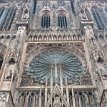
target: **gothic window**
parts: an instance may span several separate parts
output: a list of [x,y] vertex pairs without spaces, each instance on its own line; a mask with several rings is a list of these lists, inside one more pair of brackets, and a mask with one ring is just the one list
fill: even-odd
[[92,7],[91,10],[95,21],[97,25],[98,29],[102,30],[106,27],[105,26],[100,15],[101,13],[99,9],[100,8],[94,7]]
[[0,55],[0,70],[3,62],[3,57],[4,56]]
[[58,26],[61,28],[67,28],[67,19],[65,15],[58,15]]
[[50,26],[50,16],[48,15],[43,15],[41,21],[41,26],[44,28],[49,28]]
[[[72,54],[70,54],[64,51],[48,50],[50,51],[46,51],[42,53],[37,56],[36,55],[30,63],[29,66],[26,71],[27,74],[30,74],[33,79],[33,81],[38,82],[40,84],[44,85],[46,80],[46,78],[48,78],[47,83],[50,84],[50,76],[51,74],[53,79],[53,83],[54,85],[57,81],[57,83],[60,84],[60,72],[63,76],[63,81],[65,81],[67,77],[68,83],[69,84],[73,84],[75,81],[77,84],[80,77],[80,74],[83,72],[85,72],[84,68],[81,66],[82,64],[80,60],[75,56]],[[76,81],[75,79],[76,77]]]

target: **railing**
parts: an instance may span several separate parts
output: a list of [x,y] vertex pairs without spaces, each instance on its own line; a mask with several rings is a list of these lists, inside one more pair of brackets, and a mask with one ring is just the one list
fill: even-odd
[[52,41],[82,41],[80,42],[85,41],[85,37],[82,35],[78,29],[74,29],[64,30],[53,29],[49,30],[36,30],[38,29],[31,31],[26,38],[26,41],[29,42],[41,42],[45,41],[43,42]]
[[35,36],[31,36],[27,37],[26,41],[29,42],[35,42],[40,41],[38,42],[43,41],[84,41],[85,40],[84,37],[77,36],[65,35],[33,35]]

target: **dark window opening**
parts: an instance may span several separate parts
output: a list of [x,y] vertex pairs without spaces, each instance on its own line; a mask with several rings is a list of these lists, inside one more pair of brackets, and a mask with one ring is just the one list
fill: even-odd
[[44,28],[49,28],[50,26],[50,16],[48,15],[43,15],[41,21],[41,26]]
[[103,63],[104,61],[102,57],[98,57],[97,62],[99,63]]
[[15,64],[15,60],[16,59],[13,58],[9,59],[9,64]]
[[58,26],[61,28],[67,28],[67,20],[66,16],[62,15],[59,15],[58,18]]
[[1,69],[3,61],[3,57],[4,56],[0,55],[0,69]]
[[93,6],[91,10],[96,23],[99,30],[104,30],[105,27],[100,15],[99,8],[95,7],[94,8]]

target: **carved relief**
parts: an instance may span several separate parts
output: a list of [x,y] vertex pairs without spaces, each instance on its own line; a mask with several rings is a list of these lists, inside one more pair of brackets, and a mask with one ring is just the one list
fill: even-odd
[[11,70],[7,71],[7,72],[5,76],[5,80],[11,80],[12,76],[12,70]]
[[9,97],[9,94],[6,92],[0,92],[0,102],[3,101],[3,102],[7,102]]
[[91,78],[91,76],[89,72],[84,73],[81,77],[80,82],[81,85],[93,85]]

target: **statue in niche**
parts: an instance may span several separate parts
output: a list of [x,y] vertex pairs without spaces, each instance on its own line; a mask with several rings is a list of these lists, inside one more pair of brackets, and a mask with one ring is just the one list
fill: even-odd
[[59,95],[55,95],[53,105],[53,107],[61,107],[61,104]]
[[9,70],[6,75],[5,78],[6,80],[10,80],[12,77],[12,70]]
[[64,93],[64,98],[67,99],[66,93]]
[[102,57],[100,55],[97,60],[98,63],[103,63],[104,61]]
[[51,96],[49,92],[47,98],[48,96],[48,101],[50,97]]
[[6,101],[7,99],[7,97],[8,93],[6,93],[2,92],[1,94],[0,92],[0,101]]
[[29,14],[27,12],[25,15],[24,13],[23,19],[28,19],[29,18]]
[[85,30],[89,31],[87,32],[89,36],[90,40],[92,39],[94,34],[93,30],[91,26],[85,26],[85,28],[84,26]]
[[107,80],[107,74],[105,70],[104,69],[100,69],[101,75],[103,80]]

